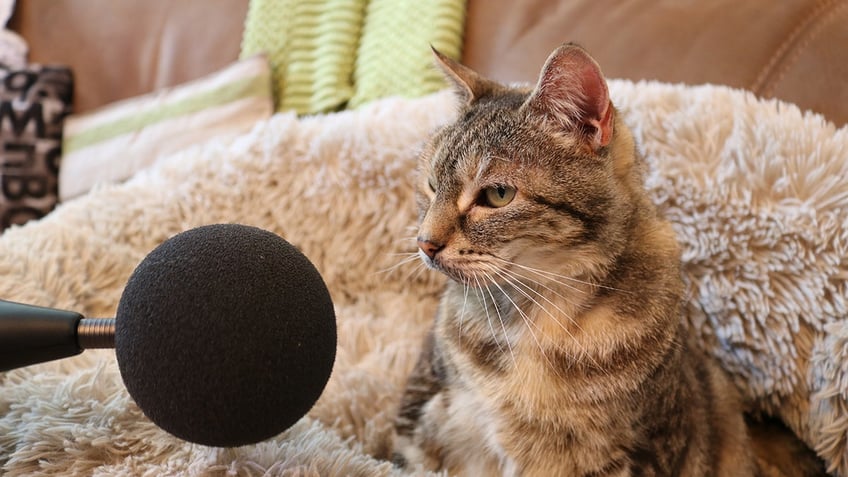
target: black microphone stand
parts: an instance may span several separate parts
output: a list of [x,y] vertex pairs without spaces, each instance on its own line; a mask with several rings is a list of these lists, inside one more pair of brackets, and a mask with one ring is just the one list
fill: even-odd
[[115,319],[86,319],[79,313],[0,300],[0,372],[16,368],[76,355],[86,349],[103,348],[114,348]]

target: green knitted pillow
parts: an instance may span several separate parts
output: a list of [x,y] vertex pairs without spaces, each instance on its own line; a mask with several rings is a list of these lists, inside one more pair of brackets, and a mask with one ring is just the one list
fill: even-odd
[[300,114],[322,113],[360,105],[371,100],[394,95],[417,96],[432,92],[444,86],[440,74],[434,69],[430,44],[456,59],[460,55],[465,15],[465,0],[432,0],[421,2],[410,0],[321,0],[310,2],[298,0],[250,0],[241,52],[242,57],[265,51],[271,64],[276,110],[293,110]]
[[362,36],[357,55],[354,73],[355,93],[347,105],[350,109],[379,98],[396,95],[411,97],[424,95],[446,87],[442,73],[435,67],[431,45],[444,54],[455,59],[460,58],[465,16],[465,2],[453,0],[408,1],[384,0],[371,0],[368,5]]

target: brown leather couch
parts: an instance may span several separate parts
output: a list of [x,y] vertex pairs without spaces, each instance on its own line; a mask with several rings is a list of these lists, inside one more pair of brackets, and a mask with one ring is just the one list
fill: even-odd
[[[750,90],[760,96],[778,98],[822,114],[838,125],[848,123],[848,0],[712,0],[708,2],[648,0],[469,0],[463,61],[479,71],[502,81],[533,81],[548,53],[565,40],[583,44],[598,60],[607,76],[615,78],[646,79],[693,84],[716,83]],[[76,74],[76,112],[82,112],[112,101],[187,81],[222,67],[237,58],[248,0],[121,0],[24,0],[19,3],[10,25],[29,41],[31,62],[70,64]]]

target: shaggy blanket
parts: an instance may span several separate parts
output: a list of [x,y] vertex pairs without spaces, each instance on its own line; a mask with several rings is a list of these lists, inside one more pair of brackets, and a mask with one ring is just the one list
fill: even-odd
[[[0,298],[78,311],[89,317],[113,316],[125,282],[140,260],[159,243],[182,230],[209,223],[238,222],[272,230],[301,248],[321,272],[334,298],[338,322],[339,348],[333,374],[322,397],[306,417],[273,440],[234,449],[211,448],[180,441],[154,426],[130,399],[122,383],[112,350],[88,351],[79,356],[0,374],[0,469],[4,475],[275,475],[370,476],[403,474],[383,460],[392,440],[392,422],[401,392],[437,302],[443,278],[413,263],[397,265],[415,248],[415,211],[411,185],[416,153],[427,133],[453,116],[452,96],[442,93],[415,100],[387,99],[355,111],[298,119],[292,114],[278,114],[232,142],[213,141],[168,157],[123,184],[99,188],[64,205],[40,221],[6,231],[0,238]],[[824,459],[833,475],[848,476],[848,226],[848,131],[780,102],[758,100],[748,93],[712,86],[695,87],[612,81],[611,93],[651,166],[646,183],[662,212],[673,222],[684,248],[684,274],[691,299],[684,318],[701,343],[732,375],[752,407],[778,416]]]

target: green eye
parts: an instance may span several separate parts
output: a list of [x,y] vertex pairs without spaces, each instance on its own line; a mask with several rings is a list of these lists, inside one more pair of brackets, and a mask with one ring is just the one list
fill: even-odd
[[499,186],[488,187],[484,189],[485,204],[491,207],[498,208],[506,206],[515,198],[516,191],[513,187],[499,185]]
[[436,191],[436,181],[432,176],[428,178],[428,185],[431,191],[434,192]]

